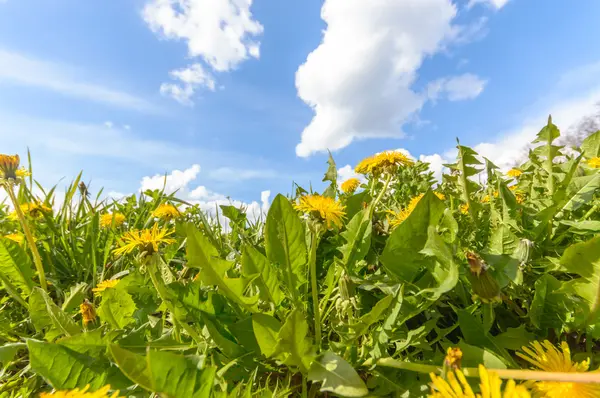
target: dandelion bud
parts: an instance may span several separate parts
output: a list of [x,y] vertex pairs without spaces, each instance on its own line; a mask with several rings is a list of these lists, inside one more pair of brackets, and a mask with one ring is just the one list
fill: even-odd
[[489,266],[475,253],[467,253],[467,258],[469,263],[470,271],[468,276],[475,294],[484,301],[495,301],[499,299],[500,295],[500,288],[498,283],[488,270]]
[[530,253],[534,243],[531,241],[527,239],[521,239],[519,243],[517,248],[514,253],[514,257],[522,264],[527,262],[530,258],[531,253]]
[[460,348],[456,347],[449,347],[447,350],[447,354],[444,361],[444,367],[448,369],[452,369],[453,370],[461,368],[461,362],[463,354]]
[[17,172],[20,163],[20,159],[18,155],[6,155],[0,154],[0,171],[5,179],[17,179]]

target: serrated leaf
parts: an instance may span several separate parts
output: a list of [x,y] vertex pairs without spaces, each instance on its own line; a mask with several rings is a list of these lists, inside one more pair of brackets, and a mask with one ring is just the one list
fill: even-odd
[[61,310],[42,289],[35,287],[32,292],[29,298],[29,310],[32,321],[37,331],[45,330],[46,334],[46,339],[52,340],[56,337],[64,335],[69,336],[81,333],[80,327],[76,325],[72,318]]
[[262,354],[270,358],[276,350],[278,334],[281,328],[280,322],[275,318],[269,315],[260,313],[252,314],[252,322],[254,333]]
[[369,209],[364,209],[356,214],[346,226],[346,230],[341,233],[346,243],[338,248],[342,255],[341,266],[352,276],[355,272],[355,266],[357,262],[363,259],[367,254],[370,248],[371,243],[372,223]]
[[0,238],[0,273],[15,287],[21,290],[21,295],[25,300],[29,295],[33,288],[33,274],[34,276],[33,266],[28,255],[19,244],[11,240],[4,238]]
[[114,328],[119,329],[123,329],[128,325],[136,321],[133,316],[137,308],[130,294],[123,289],[117,288],[110,288],[112,289],[107,289],[103,292],[101,305],[97,308],[97,313],[101,320],[109,324]]
[[506,365],[504,361],[494,353],[488,349],[482,348],[468,344],[461,340],[458,345],[463,354],[461,362],[461,367],[472,367],[476,368],[480,365],[484,365],[487,369],[506,369]]
[[0,364],[5,365],[13,360],[16,354],[20,349],[25,349],[27,344],[21,343],[7,343],[0,347]]
[[314,356],[314,349],[308,333],[308,325],[301,311],[294,309],[288,316],[277,336],[277,342],[273,356],[277,357],[283,363],[289,366],[297,368],[303,373],[307,373]]
[[600,130],[599,130],[585,138],[582,143],[580,147],[585,157],[588,158],[600,157]]
[[537,338],[533,333],[528,332],[525,325],[522,325],[516,328],[508,328],[507,331],[500,334],[495,337],[497,343],[501,346],[506,349],[513,350],[520,350],[523,346],[527,346],[531,342]]
[[372,309],[366,314],[362,316],[354,323],[349,326],[353,331],[356,337],[360,336],[367,332],[370,326],[382,319],[383,315],[386,311],[392,302],[394,297],[393,295],[389,295],[378,301]]
[[305,277],[307,261],[307,252],[304,227],[297,213],[288,199],[279,194],[273,201],[269,210],[264,230],[265,245],[267,256],[272,263],[278,264],[282,274],[282,278],[292,299],[296,302],[300,285],[306,281]]
[[236,358],[242,355],[246,352],[234,339],[232,335],[216,322],[214,318],[207,315],[203,314],[202,319],[211,337],[215,343],[228,358]]
[[532,324],[539,329],[545,330],[551,328],[561,328],[566,320],[568,312],[565,303],[566,297],[564,293],[560,292],[563,283],[559,281],[550,274],[544,274],[536,281],[534,286],[535,294],[530,306],[529,316]]
[[593,199],[594,194],[600,187],[600,173],[597,173],[587,176],[574,177],[567,190],[567,196],[562,207],[562,210],[574,211],[587,204]]
[[458,267],[453,258],[452,253],[447,243],[437,234],[435,226],[430,226],[428,230],[428,238],[424,248],[421,251],[421,253],[435,259],[433,266],[429,270],[435,281],[435,286],[420,290],[418,294],[433,293],[432,300],[436,300],[443,294],[453,289],[456,285],[458,281],[459,273]]
[[308,375],[309,380],[322,383],[320,392],[330,392],[343,397],[362,397],[370,393],[363,381],[351,365],[342,358],[331,351],[326,351],[314,360],[310,368]]
[[249,245],[245,245],[242,250],[242,272],[245,277],[252,280],[255,285],[259,288],[260,296],[262,300],[279,305],[284,298],[284,296],[279,286],[280,282],[277,275],[277,271],[265,256],[255,248]]
[[89,284],[82,282],[80,282],[70,287],[69,291],[61,308],[63,311],[67,312],[72,310],[79,306],[85,297],[86,290]]

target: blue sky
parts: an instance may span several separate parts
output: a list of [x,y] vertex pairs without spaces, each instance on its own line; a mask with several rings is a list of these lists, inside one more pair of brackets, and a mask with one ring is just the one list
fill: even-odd
[[262,192],[290,192],[292,180],[318,186],[327,160],[326,149],[332,149],[343,179],[351,175],[349,166],[377,151],[403,148],[434,163],[437,171],[449,156],[457,138],[507,167],[516,161],[519,149],[533,137],[550,111],[559,127],[566,127],[592,111],[600,98],[600,57],[598,53],[600,2],[589,0],[570,2],[531,0],[452,1],[448,0],[252,0],[115,0],[93,1],[63,0],[0,0],[0,137],[3,153],[25,154],[28,147],[32,150],[35,177],[46,187],[73,178],[81,168],[94,189],[104,186],[107,192],[132,193],[156,183],[155,175],[170,174],[172,187],[181,189],[184,196],[207,203],[229,196],[243,202],[260,201]]

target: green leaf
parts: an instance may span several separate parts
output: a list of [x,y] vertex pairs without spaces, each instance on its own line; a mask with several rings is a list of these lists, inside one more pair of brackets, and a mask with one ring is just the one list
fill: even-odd
[[366,207],[365,204],[370,203],[371,199],[369,195],[368,191],[362,191],[346,198],[345,205],[346,215],[347,219],[352,220],[357,213]]
[[565,225],[570,226],[569,232],[580,234],[596,233],[600,233],[600,221],[593,220],[577,221],[562,220],[561,223]]
[[42,289],[35,287],[32,292],[29,298],[29,309],[31,318],[35,328],[38,332],[45,330],[47,339],[52,341],[55,337],[64,335],[69,336],[81,333],[80,327],[76,325],[72,318],[60,309]]
[[209,398],[212,390],[216,369],[215,367],[204,367],[199,357],[193,356],[185,356],[164,351],[149,350],[145,357],[131,352],[112,344],[109,348],[115,361],[130,380],[147,390],[169,398],[185,397],[196,398]]
[[429,190],[419,202],[416,207],[406,220],[396,227],[388,239],[380,260],[390,275],[403,282],[412,283],[414,279],[419,273],[424,265],[424,261],[429,261],[424,254],[420,252],[424,247],[428,239],[428,229],[430,225],[437,225],[444,212],[445,208],[444,203],[440,200]]
[[600,130],[586,137],[580,147],[585,157],[588,158],[600,157]]
[[258,296],[248,297],[243,294],[247,285],[246,281],[239,278],[230,278],[225,274],[234,264],[218,257],[218,253],[215,247],[211,245],[207,238],[190,223],[187,228],[187,248],[188,266],[201,269],[199,276],[204,284],[218,287],[220,293],[224,295],[234,302],[251,312],[256,311],[256,304],[258,300]]
[[354,332],[356,337],[360,336],[367,332],[370,326],[382,319],[385,312],[393,301],[394,297],[393,295],[389,295],[378,301],[376,305],[368,313],[362,316],[353,324],[349,325]]
[[562,210],[574,211],[578,209],[582,206],[588,204],[592,201],[594,194],[600,187],[600,172],[586,176],[574,177],[567,190],[567,197],[562,208]]
[[34,276],[33,266],[29,257],[19,244],[11,240],[4,238],[0,238],[0,273],[14,286],[22,291],[21,295],[25,300],[29,295],[33,288],[33,274]]
[[285,322],[279,331],[277,338],[277,343],[273,355],[280,359],[281,362],[289,366],[298,368],[302,373],[306,374],[314,357],[314,349],[309,338],[308,325],[301,311],[294,308],[288,316]]
[[270,357],[275,353],[277,342],[278,334],[281,328],[281,324],[277,319],[269,315],[260,313],[256,313],[252,315],[252,324],[255,336],[263,356]]
[[215,343],[228,358],[236,358],[242,355],[246,352],[242,347],[235,342],[233,336],[220,325],[216,321],[213,317],[203,314],[202,319],[211,337]]
[[91,392],[109,384],[115,389],[127,388],[131,385],[118,368],[112,365],[103,357],[86,355],[61,344],[54,344],[28,339],[27,344],[29,355],[30,365],[33,371],[44,379],[57,390],[65,390],[84,387],[89,384]]
[[102,301],[97,311],[100,318],[105,322],[109,324],[116,329],[123,329],[128,325],[135,322],[133,315],[137,308],[130,294],[125,291],[125,289],[121,289],[117,287],[105,290],[102,295]]
[[69,292],[61,308],[63,311],[68,312],[78,307],[84,299],[86,291],[88,284],[83,282],[80,282],[70,287]]
[[246,214],[240,209],[234,206],[228,205],[220,205],[221,210],[224,216],[226,217],[233,223],[242,225],[246,220]]
[[20,349],[25,349],[27,344],[21,343],[7,343],[0,347],[0,363],[5,365],[13,360],[16,354]]
[[435,258],[434,264],[430,271],[436,283],[434,287],[422,289],[418,294],[433,293],[432,300],[437,300],[443,294],[453,289],[456,285],[458,281],[459,273],[458,267],[453,258],[452,253],[447,243],[438,235],[434,226],[429,226],[428,233],[429,236],[424,248],[420,253]]
[[283,274],[282,279],[286,285],[289,293],[294,301],[297,299],[299,286],[306,281],[305,277],[306,273],[307,256],[307,252],[304,227],[297,213],[288,199],[280,194],[275,197],[269,210],[264,230],[265,245],[267,256],[272,263],[278,264]]
[[490,350],[470,345],[461,340],[458,345],[463,354],[461,362],[461,367],[472,367],[476,368],[481,364],[490,369],[506,369],[506,365],[504,361]]
[[183,322],[191,322],[198,321],[201,317],[203,312],[214,316],[218,312],[222,311],[222,306],[218,306],[214,301],[216,293],[204,291],[199,282],[192,282],[185,284],[177,281],[166,286],[169,292],[170,300],[174,309],[175,315],[177,319]]
[[324,192],[323,196],[335,198],[337,191],[336,187],[337,185],[337,168],[334,159],[329,151],[329,157],[327,162],[328,164],[328,169],[323,178],[323,182],[327,181],[331,182]]
[[501,346],[506,349],[513,350],[520,350],[523,346],[527,346],[531,342],[537,338],[533,333],[528,332],[525,325],[522,325],[516,328],[508,328],[506,332],[500,334],[495,337],[497,343]]
[[345,230],[341,234],[346,243],[337,249],[342,253],[342,258],[341,265],[351,276],[355,273],[355,267],[356,263],[364,258],[370,249],[372,228],[371,214],[368,208],[356,213],[356,214],[347,225]]
[[567,315],[567,310],[565,302],[567,298],[564,293],[558,291],[562,288],[562,283],[549,274],[544,274],[536,281],[534,286],[535,294],[530,306],[529,316],[532,324],[537,328],[543,330],[551,328],[561,328],[566,321]]
[[265,256],[255,248],[249,245],[245,245],[242,250],[242,272],[245,277],[253,280],[253,282],[259,289],[261,299],[265,301],[273,303],[278,306],[284,298],[284,296],[279,286],[280,282],[277,275],[277,270],[271,264]]
[[320,392],[330,392],[343,397],[362,397],[368,394],[369,392],[363,381],[351,365],[342,358],[330,351],[326,351],[314,360],[310,368],[308,375],[309,380],[322,383]]

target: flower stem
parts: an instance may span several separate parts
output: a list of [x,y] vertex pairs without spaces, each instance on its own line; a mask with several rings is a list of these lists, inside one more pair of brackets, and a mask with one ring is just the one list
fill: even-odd
[[319,231],[311,231],[311,248],[309,261],[311,285],[311,290],[313,305],[313,311],[315,335],[315,341],[318,350],[321,346],[321,326],[318,289],[317,285],[316,264],[316,255],[320,237]]
[[18,200],[14,193],[12,184],[9,182],[4,184],[4,187],[12,202],[16,213],[19,220],[33,257],[34,262],[40,279],[40,287],[47,293],[47,285],[43,265],[41,261],[41,257],[38,250],[30,230],[27,222],[18,202]]
[[375,208],[387,190],[387,189],[392,178],[392,174],[388,173],[385,181],[383,189],[381,190],[375,200],[375,201],[372,202],[370,210],[370,216],[372,216],[374,211],[375,211]]

